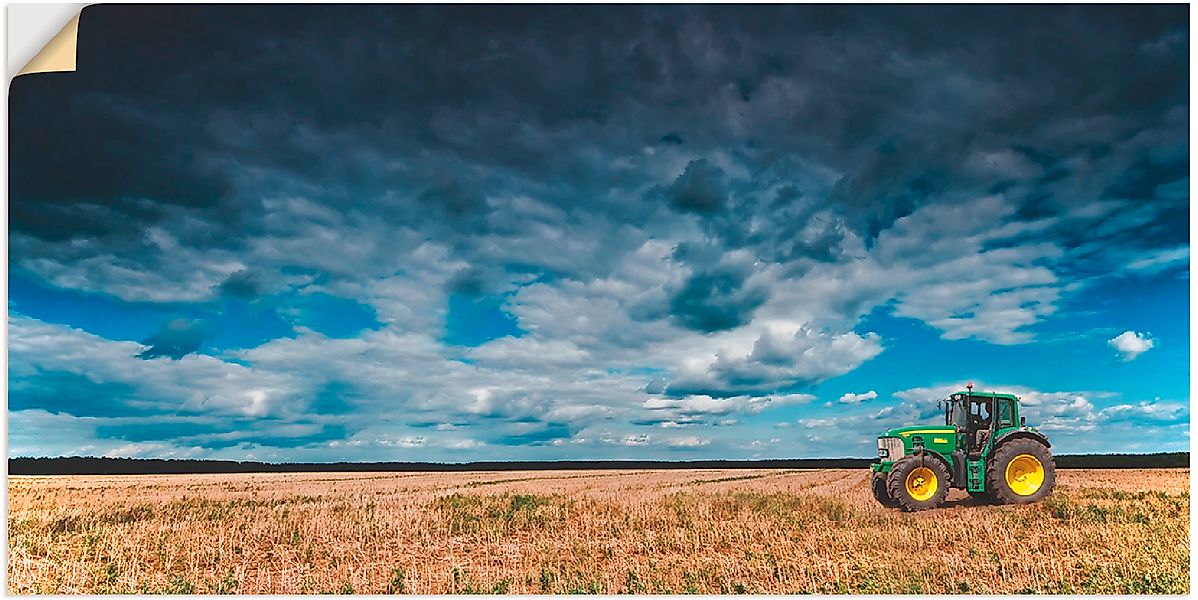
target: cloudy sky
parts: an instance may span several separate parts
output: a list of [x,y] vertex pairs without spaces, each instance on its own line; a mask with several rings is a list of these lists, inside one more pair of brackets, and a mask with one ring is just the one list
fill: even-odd
[[880,429],[936,419],[935,400],[965,383],[1022,395],[1028,420],[1050,435],[1058,453],[1179,451],[1189,448],[1188,12],[1175,7],[395,7],[94,6],[83,11],[76,72],[22,76],[11,84],[8,326],[9,456],[88,455],[289,460],[669,459],[870,456]]

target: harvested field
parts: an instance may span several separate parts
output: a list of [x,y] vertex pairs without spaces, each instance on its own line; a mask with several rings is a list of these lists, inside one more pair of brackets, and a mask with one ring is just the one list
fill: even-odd
[[1189,475],[1186,469],[1063,471],[1054,497],[1032,506],[985,506],[954,490],[946,508],[910,515],[875,505],[862,470],[787,470],[556,471],[463,473],[358,473],[9,477],[8,593],[16,593],[705,593],[1187,593],[1189,589]]

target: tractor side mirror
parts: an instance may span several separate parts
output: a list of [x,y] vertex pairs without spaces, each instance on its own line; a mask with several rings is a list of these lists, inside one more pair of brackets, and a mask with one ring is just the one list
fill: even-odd
[[1020,419],[1021,428],[1022,427],[1026,427],[1026,417],[1021,416]]

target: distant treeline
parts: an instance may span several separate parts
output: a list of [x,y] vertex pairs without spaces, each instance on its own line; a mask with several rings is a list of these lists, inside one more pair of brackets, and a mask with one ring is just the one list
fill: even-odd
[[[275,463],[226,461],[217,460],[104,458],[85,457],[59,457],[55,458],[10,458],[8,474],[13,475],[157,474],[308,472],[371,472],[385,471],[410,472],[545,470],[630,469],[802,469],[825,468],[867,468],[873,459],[846,458],[822,459],[657,461],[607,460],[585,461],[529,461],[442,463],[401,462]],[[1142,454],[1065,455],[1055,457],[1058,468],[1157,468],[1189,466],[1189,452]]]

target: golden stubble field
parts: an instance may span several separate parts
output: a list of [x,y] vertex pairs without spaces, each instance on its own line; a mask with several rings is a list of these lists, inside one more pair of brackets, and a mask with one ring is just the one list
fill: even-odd
[[1060,471],[1056,495],[1032,506],[983,506],[954,491],[946,508],[912,515],[880,507],[871,499],[865,470],[719,470],[424,473],[326,473],[208,475],[8,477],[8,593],[361,593],[997,593],[1036,592],[1185,594],[1189,591],[1189,475],[1187,469]]

